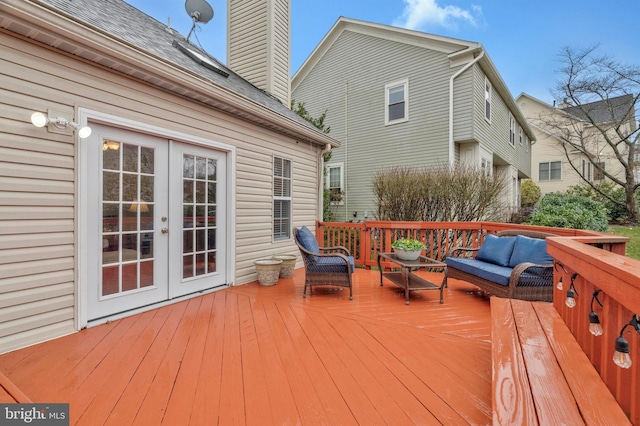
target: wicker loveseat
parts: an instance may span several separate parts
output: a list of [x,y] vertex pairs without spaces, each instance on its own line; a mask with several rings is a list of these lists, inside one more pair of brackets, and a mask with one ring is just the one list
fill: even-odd
[[546,237],[555,235],[541,232],[522,230],[510,230],[487,235],[481,248],[470,248],[456,247],[450,250],[445,261],[447,265],[446,278],[454,278],[469,282],[498,297],[510,298],[535,301],[552,301],[553,295],[553,259],[546,251]]
[[307,287],[320,286],[331,286],[348,287],[350,292],[350,300],[353,300],[352,279],[352,275],[354,271],[354,258],[350,254],[347,248],[342,246],[330,247],[319,247],[315,237],[306,226],[294,229],[295,241],[301,253],[305,266],[305,285],[303,295],[306,299]]

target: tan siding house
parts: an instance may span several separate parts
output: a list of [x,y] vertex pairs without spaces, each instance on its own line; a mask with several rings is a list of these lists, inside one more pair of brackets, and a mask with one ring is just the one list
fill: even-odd
[[[67,334],[91,325],[209,291],[256,280],[253,261],[275,253],[298,253],[290,237],[292,226],[312,225],[321,210],[321,151],[339,143],[318,131],[281,104],[198,49],[197,61],[171,43],[197,50],[180,35],[119,0],[29,1],[11,0],[0,3],[0,353]],[[283,160],[291,166],[290,216],[283,235],[274,235],[274,162]],[[52,122],[39,129],[30,122],[34,112],[91,127],[91,136],[81,140],[73,126]],[[118,25],[132,33],[114,31]]]
[[[594,184],[604,183],[609,179],[597,171],[585,153],[570,149],[568,159],[561,141],[554,134],[554,129],[544,124],[550,122],[551,114],[563,114],[562,110],[524,93],[518,95],[517,102],[519,107],[529,122],[536,135],[536,144],[532,146],[531,167],[532,171],[531,178],[540,188],[542,195],[553,192],[564,192],[572,186],[588,185],[586,181],[580,177],[581,173],[589,181]],[[586,149],[593,157],[595,162],[601,163],[607,172],[619,179],[624,180],[624,170],[611,148],[595,131],[590,132],[587,128],[585,135],[585,140],[596,140],[595,144],[587,144]],[[573,169],[572,164],[579,169],[580,174]],[[579,119],[573,118],[576,123]]]
[[[502,79],[481,44],[345,18],[340,18],[292,78],[292,99],[303,103],[313,117],[327,111],[325,123],[331,127],[331,136],[343,142],[341,147],[332,152],[331,165],[342,168],[341,173],[335,172],[334,176],[343,175],[341,190],[345,192],[344,201],[332,207],[339,220],[360,220],[373,217],[372,176],[386,166],[422,166],[468,162],[478,166],[487,165],[495,172],[504,172],[516,179],[516,187],[509,186],[507,207],[515,208],[518,204],[519,181],[530,176],[530,155],[525,146],[510,142],[509,121],[510,115],[529,143],[533,135]],[[485,120],[485,82],[489,83],[491,119]]]

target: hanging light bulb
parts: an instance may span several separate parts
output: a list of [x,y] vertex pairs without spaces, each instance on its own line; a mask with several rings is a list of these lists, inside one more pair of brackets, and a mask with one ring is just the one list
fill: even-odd
[[595,336],[599,336],[603,334],[603,330],[600,322],[598,314],[594,310],[594,300],[602,307],[604,307],[598,298],[598,294],[602,291],[598,289],[593,292],[591,303],[591,311],[589,314],[589,320],[590,324],[589,329],[590,333]]
[[603,334],[603,330],[598,316],[596,312],[592,311],[591,311],[589,315],[589,319],[590,323],[589,330],[591,334],[595,336],[599,336]]
[[614,363],[618,366],[622,368],[630,368],[632,364],[631,358],[629,354],[629,346],[627,340],[621,335],[615,340],[615,352],[613,358]]
[[567,296],[565,302],[566,306],[570,308],[574,308],[576,306],[576,302],[575,297],[578,293],[575,288],[574,285],[575,278],[579,274],[575,273],[571,275],[571,281],[570,286],[567,292]]
[[576,305],[575,294],[573,289],[572,291],[571,287],[567,292],[567,296],[565,302],[566,306],[570,308],[574,308]]
[[[563,290],[563,279],[562,275],[561,275],[557,284],[556,287],[559,290]],[[562,264],[556,262],[554,265],[556,272],[560,272],[558,270],[558,266],[560,266],[564,272],[564,273],[568,273],[567,271]]]
[[632,364],[631,358],[629,354],[629,345],[628,341],[624,338],[623,334],[625,330],[628,326],[634,327],[636,331],[640,334],[640,318],[638,315],[634,315],[629,323],[625,324],[621,330],[620,335],[616,338],[615,343],[615,351],[613,356],[613,360],[616,365],[622,368],[630,368]]
[[563,290],[563,282],[562,277],[560,277],[558,282],[557,285],[557,289],[559,290]]

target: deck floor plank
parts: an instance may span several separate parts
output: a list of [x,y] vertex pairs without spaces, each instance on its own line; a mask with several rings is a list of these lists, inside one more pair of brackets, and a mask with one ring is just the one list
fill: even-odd
[[348,300],[348,289],[317,288],[303,300],[304,271],[298,269],[291,279],[281,279],[277,286],[264,287],[254,283],[226,289],[88,329],[62,338],[0,356],[0,371],[11,385],[35,402],[70,402],[72,424],[84,425],[103,424],[189,424],[193,425],[226,424],[272,425],[291,424],[488,424],[491,419],[491,366],[489,299],[472,294],[468,284],[451,279],[441,306],[437,292],[413,292],[407,307],[402,290],[389,283],[380,288],[378,271],[357,270],[354,276],[354,300]]

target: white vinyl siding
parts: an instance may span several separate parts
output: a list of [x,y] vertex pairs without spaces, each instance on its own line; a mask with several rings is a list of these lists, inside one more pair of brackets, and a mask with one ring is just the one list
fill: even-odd
[[70,116],[77,116],[76,106],[166,128],[171,131],[198,136],[235,147],[234,199],[228,200],[234,207],[235,233],[232,237],[235,243],[234,263],[235,277],[232,286],[256,280],[253,261],[271,253],[295,254],[297,250],[290,240],[273,243],[273,207],[272,164],[274,152],[295,160],[291,176],[296,185],[292,190],[292,225],[313,224],[318,214],[319,153],[322,148],[273,132],[255,124],[153,86],[88,63],[9,35],[0,33],[0,146],[0,353],[75,331],[76,288],[84,284],[77,282],[78,269],[77,222],[79,204],[75,138],[70,134],[51,133],[34,127],[28,120],[32,112],[54,109]]

